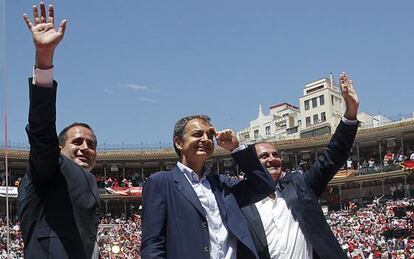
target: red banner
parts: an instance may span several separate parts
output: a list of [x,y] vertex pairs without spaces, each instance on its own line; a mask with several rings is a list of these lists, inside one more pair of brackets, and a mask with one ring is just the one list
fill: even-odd
[[142,195],[142,187],[113,187],[111,188],[105,188],[109,193],[114,194],[126,196],[136,196],[141,197]]
[[403,162],[402,165],[404,169],[409,170],[413,170],[414,168],[414,160],[407,160]]

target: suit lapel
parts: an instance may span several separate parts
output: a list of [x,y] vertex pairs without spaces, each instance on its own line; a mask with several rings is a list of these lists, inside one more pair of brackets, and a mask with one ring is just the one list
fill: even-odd
[[176,166],[173,170],[172,172],[176,187],[181,194],[197,209],[200,214],[204,217],[206,216],[206,213],[200,202],[198,197],[194,190],[184,175],[184,173],[180,171],[180,169]]
[[92,195],[94,198],[98,207],[101,208],[100,197],[98,191],[98,189],[95,177],[92,173],[86,171],[67,157],[63,155],[60,156],[61,166],[61,170],[65,168],[71,168],[69,169],[65,169],[73,175],[73,171],[76,171],[83,175],[84,178],[88,185]]
[[253,205],[242,208],[243,213],[245,214],[247,219],[252,227],[252,228],[258,239],[263,247],[268,247],[267,241],[263,224],[261,220],[260,215],[255,205],[253,203]]
[[287,176],[286,179],[282,178],[279,182],[280,189],[284,199],[287,205],[290,209],[294,217],[297,219],[296,213],[297,209],[298,198],[296,188],[294,184],[292,179],[287,179]]
[[99,208],[101,208],[100,195],[99,197],[98,189],[95,176],[92,173],[88,172],[85,171],[85,175],[88,179],[88,183],[93,195],[95,198],[97,204]]

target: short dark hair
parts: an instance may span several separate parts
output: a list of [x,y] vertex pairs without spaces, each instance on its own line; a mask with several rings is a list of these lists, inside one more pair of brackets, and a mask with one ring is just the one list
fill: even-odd
[[79,122],[75,122],[67,126],[60,132],[58,137],[59,141],[59,145],[62,147],[64,147],[68,138],[67,133],[70,129],[77,126],[89,129],[92,133],[94,138],[94,142],[95,148],[97,145],[97,138],[93,130],[88,124]]
[[196,119],[201,120],[210,125],[211,127],[211,120],[209,116],[205,115],[190,115],[192,116],[187,116],[177,121],[174,127],[173,140],[173,144],[175,151],[179,157],[181,157],[181,153],[179,149],[176,146],[174,142],[175,137],[178,137],[179,139],[183,139],[184,131],[185,128],[189,121]]

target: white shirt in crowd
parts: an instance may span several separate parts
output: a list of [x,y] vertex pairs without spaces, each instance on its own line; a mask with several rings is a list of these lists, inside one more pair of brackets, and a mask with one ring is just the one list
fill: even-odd
[[347,169],[352,169],[352,163],[353,163],[351,159],[348,159],[347,162]]

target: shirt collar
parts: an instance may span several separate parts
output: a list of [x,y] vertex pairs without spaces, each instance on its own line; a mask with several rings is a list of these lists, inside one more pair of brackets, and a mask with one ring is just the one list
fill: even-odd
[[193,171],[193,170],[180,162],[177,162],[177,165],[180,170],[181,171],[182,171],[191,182],[196,183],[197,183],[206,179],[211,170],[208,168],[204,166],[203,169],[203,174],[200,180],[199,176]]
[[275,184],[275,189],[280,192],[281,192],[282,189],[280,184],[278,180]]

